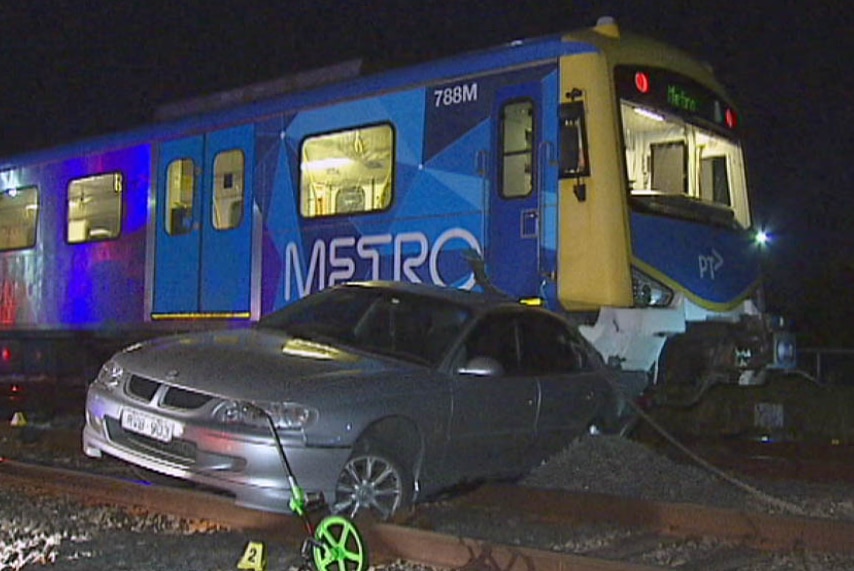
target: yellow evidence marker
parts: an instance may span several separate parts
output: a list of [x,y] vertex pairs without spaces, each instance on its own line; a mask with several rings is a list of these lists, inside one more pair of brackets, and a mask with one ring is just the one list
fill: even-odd
[[237,565],[237,569],[252,571],[265,571],[267,566],[267,555],[265,545],[261,542],[249,541],[246,547],[243,555]]

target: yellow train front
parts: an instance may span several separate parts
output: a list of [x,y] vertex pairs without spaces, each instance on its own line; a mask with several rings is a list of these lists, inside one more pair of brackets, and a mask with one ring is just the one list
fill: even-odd
[[623,34],[614,22],[603,18],[595,28],[566,36],[566,41],[581,41],[597,47],[592,52],[564,57],[561,62],[560,96],[561,146],[557,217],[556,297],[566,310],[590,311],[585,333],[609,361],[630,371],[647,371],[652,383],[679,385],[679,399],[691,403],[715,382],[757,383],[766,369],[794,367],[794,339],[775,318],[764,315],[760,277],[761,248],[752,225],[737,111],[709,68],[673,48],[642,38]]

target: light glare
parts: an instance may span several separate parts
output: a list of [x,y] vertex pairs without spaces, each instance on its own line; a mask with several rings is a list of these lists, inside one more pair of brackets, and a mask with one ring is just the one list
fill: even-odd
[[635,113],[642,116],[647,118],[658,122],[662,122],[665,120],[663,116],[659,114],[649,110],[642,108],[637,107],[633,109]]

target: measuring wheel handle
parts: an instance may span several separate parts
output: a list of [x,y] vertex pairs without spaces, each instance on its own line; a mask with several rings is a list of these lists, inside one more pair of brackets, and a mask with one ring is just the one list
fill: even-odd
[[305,543],[311,545],[312,559],[317,571],[366,571],[369,565],[367,549],[363,537],[354,523],[348,518],[338,515],[330,515],[323,518],[316,527],[314,537]]

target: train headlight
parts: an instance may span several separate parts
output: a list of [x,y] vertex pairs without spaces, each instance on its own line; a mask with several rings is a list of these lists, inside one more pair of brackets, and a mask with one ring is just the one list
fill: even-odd
[[119,384],[124,374],[124,370],[119,364],[112,360],[108,360],[101,368],[93,383],[93,384],[109,391],[114,390]]
[[773,334],[774,352],[774,358],[773,367],[783,369],[792,369],[796,367],[797,363],[797,356],[795,336],[787,332],[777,332]]
[[634,305],[637,307],[665,307],[669,305],[673,299],[673,291],[658,281],[637,269],[632,267],[632,284]]

